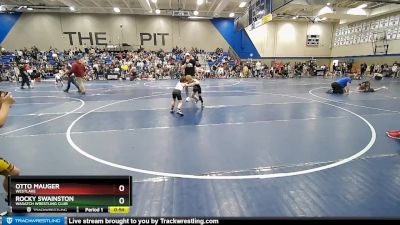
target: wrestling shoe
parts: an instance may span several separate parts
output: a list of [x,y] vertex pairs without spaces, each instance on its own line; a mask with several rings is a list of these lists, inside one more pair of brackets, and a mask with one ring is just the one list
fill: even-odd
[[400,132],[387,132],[385,133],[389,136],[388,137],[395,139],[400,139]]

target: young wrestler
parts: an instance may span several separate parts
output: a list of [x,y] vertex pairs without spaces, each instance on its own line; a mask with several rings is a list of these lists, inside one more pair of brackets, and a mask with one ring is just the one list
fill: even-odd
[[381,88],[377,88],[375,89],[371,88],[370,83],[369,81],[365,81],[361,83],[360,82],[358,89],[359,92],[373,92],[383,89],[388,89],[384,86],[380,87]]
[[185,83],[186,81],[185,77],[182,77],[176,86],[172,93],[172,99],[173,99],[171,103],[171,111],[169,112],[173,113],[175,108],[176,100],[178,100],[177,110],[177,114],[183,116],[183,114],[181,110],[182,104],[182,90],[186,87],[188,87],[189,86]]
[[62,87],[63,85],[63,81],[62,81],[65,74],[65,69],[63,68],[59,70],[59,73],[55,74],[55,80],[56,78],[55,84],[58,86],[60,83]]
[[195,79],[194,80],[191,76],[187,76],[186,79],[190,87],[193,87],[193,91],[191,97],[191,98],[195,99],[195,103],[197,103],[200,99],[201,103],[201,107],[204,108],[204,103],[203,99],[201,95],[202,92],[199,80]]

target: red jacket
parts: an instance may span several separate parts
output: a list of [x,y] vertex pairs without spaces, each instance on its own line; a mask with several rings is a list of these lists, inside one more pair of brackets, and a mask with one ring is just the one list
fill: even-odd
[[24,66],[24,70],[27,71],[31,69],[30,65],[29,64],[25,64]]
[[84,77],[86,72],[85,66],[80,62],[78,61],[79,62],[74,62],[72,66],[71,71],[68,73],[71,74],[73,73],[76,77]]

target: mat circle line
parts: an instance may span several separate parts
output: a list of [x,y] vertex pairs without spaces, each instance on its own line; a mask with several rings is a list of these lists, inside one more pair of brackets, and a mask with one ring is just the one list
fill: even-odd
[[[182,178],[186,179],[209,180],[232,180],[255,179],[263,179],[294,176],[312,173],[325,170],[339,166],[358,158],[370,150],[376,140],[376,132],[373,126],[365,118],[358,114],[347,109],[329,103],[311,99],[284,94],[280,94],[259,92],[255,92],[255,93],[259,93],[303,99],[311,100],[323,104],[337,108],[347,112],[357,117],[367,124],[371,132],[371,138],[367,145],[357,153],[346,158],[330,164],[314,168],[292,172],[257,175],[249,175],[227,176],[208,175],[204,176],[196,175],[184,174],[161,172],[136,168],[122,165],[104,160],[90,154],[81,149],[72,139],[71,134],[72,129],[77,122],[89,114],[98,110],[104,108],[117,104],[129,101],[148,98],[171,94],[169,93],[145,96],[124,100],[107,104],[91,110],[80,116],[71,123],[67,130],[66,135],[67,141],[75,151],[88,158],[108,166],[139,173],[161,177]],[[246,93],[253,93],[253,92],[243,92]]]
[[50,96],[32,96],[30,97],[14,97],[15,99],[28,98],[53,98],[68,99],[72,99],[82,103],[81,104],[81,105],[73,110],[65,113],[65,114],[58,116],[54,118],[50,119],[37,123],[27,126],[13,130],[2,133],[0,133],[0,136],[2,136],[13,133],[33,127],[47,123],[61,118],[73,113],[82,108],[85,104],[86,103],[82,100],[77,98],[69,97]]

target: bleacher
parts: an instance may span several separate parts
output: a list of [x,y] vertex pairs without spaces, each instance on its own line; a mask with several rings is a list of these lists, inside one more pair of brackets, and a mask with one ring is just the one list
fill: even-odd
[[[63,51],[57,51],[57,58],[53,56],[54,52],[55,51],[45,52],[45,60],[48,64],[53,66],[59,63],[58,58],[60,61],[67,62],[72,66],[74,59],[68,55],[65,55]],[[208,54],[204,53],[199,53],[198,58],[201,66],[207,70],[205,71],[210,71],[210,68],[214,65],[219,63],[223,61],[224,57],[230,56],[230,52],[223,52],[215,62],[206,60]],[[91,69],[95,61],[97,61],[108,65],[113,63],[113,58],[109,55],[101,57],[102,56],[98,55],[99,57],[93,61],[88,59],[88,64]],[[12,53],[5,53],[1,56],[0,54],[1,64],[8,66],[12,62],[17,60],[17,56],[13,56]],[[42,76],[43,80],[50,79],[54,79],[56,71],[51,70],[44,73]],[[175,53],[174,58],[178,61],[184,59],[183,53]],[[84,54],[80,53],[77,56],[80,58],[84,58]],[[228,65],[234,65],[234,60],[230,60]],[[99,74],[99,78],[103,75]],[[34,70],[33,74],[36,74]]]
[[16,56],[11,55],[7,54],[6,55],[2,55],[1,58],[1,63],[4,65],[8,66],[10,63],[10,62],[14,61],[15,63],[16,59]]
[[181,54],[175,54],[176,60],[178,61],[182,60]]
[[[211,69],[212,67],[213,66],[219,64],[225,57],[230,56],[230,53],[228,52],[222,52],[224,53],[220,56],[219,56],[217,60],[215,61],[208,60],[208,64]],[[228,64],[231,66],[233,66],[235,64],[234,60],[230,60],[229,62],[228,60]]]

